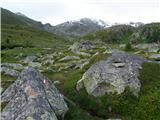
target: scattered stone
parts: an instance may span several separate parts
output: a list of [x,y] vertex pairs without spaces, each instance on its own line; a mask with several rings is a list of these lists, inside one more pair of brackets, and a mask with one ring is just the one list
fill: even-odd
[[53,84],[60,84],[61,82],[57,80],[53,82],[55,83]]
[[152,55],[148,58],[153,59],[157,61],[160,61],[160,54],[154,54]]
[[1,96],[1,102],[9,102],[3,110],[1,116],[2,120],[27,120],[57,120],[58,116],[62,118],[63,118],[68,109],[67,105],[64,100],[64,95],[60,94],[56,87],[52,84],[50,80],[32,68],[25,68],[21,73],[18,78],[10,87],[5,90]]
[[9,68],[5,67],[1,67],[1,73],[3,73],[3,74],[11,76],[16,77],[19,75],[19,71]]
[[13,69],[16,70],[20,70],[24,69],[23,65],[15,63],[1,63],[2,68],[4,65],[4,67],[8,67]]
[[24,63],[36,62],[34,61],[38,58],[35,56],[29,56],[25,58]]
[[44,65],[53,64],[54,62],[53,55],[51,55],[47,54],[46,56],[42,58],[42,64]]
[[63,61],[76,59],[80,59],[80,57],[76,56],[66,56],[64,57],[58,61]]
[[120,94],[123,93],[126,87],[129,87],[132,93],[136,96],[138,96],[138,92],[140,91],[140,87],[141,85],[139,79],[138,81],[139,69],[141,69],[141,65],[145,60],[143,58],[123,52],[113,52],[111,58],[110,56],[107,60],[98,62],[90,67],[88,71],[85,72],[81,80],[80,79],[77,83],[76,89],[79,90],[84,87],[86,88],[87,93],[96,97],[97,96],[102,96],[107,93],[107,94],[114,93]]
[[94,48],[94,43],[90,41],[84,41],[82,42],[76,42],[68,48],[70,49],[68,50],[74,51],[72,52],[77,51],[89,50],[93,48]]
[[84,52],[76,51],[72,52],[78,55],[89,57],[91,56],[91,54]]
[[37,62],[32,62],[28,63],[28,66],[35,68],[40,68],[41,67],[41,63]]

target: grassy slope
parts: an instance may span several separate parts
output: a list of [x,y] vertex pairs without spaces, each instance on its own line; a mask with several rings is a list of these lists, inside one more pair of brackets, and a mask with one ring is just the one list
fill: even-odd
[[89,34],[83,37],[82,38],[82,39],[91,40],[98,40],[108,43],[124,43],[128,38],[135,30],[135,28],[131,26],[127,25],[118,25],[116,26],[115,26],[101,30],[94,33]]
[[30,46],[35,47],[56,47],[58,43],[58,46],[63,46],[65,42],[66,45],[67,43],[63,38],[51,33],[46,32],[44,31],[29,27],[25,27],[14,25],[2,25],[2,41],[1,39],[2,45],[2,49],[8,46],[22,46],[26,47]]
[[131,38],[133,41],[133,42],[137,43],[141,43],[139,42],[144,43],[149,43],[156,42],[160,42],[160,23],[149,23],[151,24],[147,24],[139,28],[137,32],[131,36]]
[[108,43],[128,43],[130,41],[134,43],[145,43],[160,42],[160,23],[149,23],[151,24],[147,24],[138,28],[135,28],[128,25],[121,25],[115,26],[101,30],[97,31],[98,32],[88,34],[82,37],[81,39],[88,40],[95,40],[102,41]]
[[18,15],[6,9],[1,8],[1,21],[2,23],[1,24],[17,25],[24,26],[28,26],[40,29],[43,29],[43,27],[41,23],[42,22],[38,22],[27,17]]

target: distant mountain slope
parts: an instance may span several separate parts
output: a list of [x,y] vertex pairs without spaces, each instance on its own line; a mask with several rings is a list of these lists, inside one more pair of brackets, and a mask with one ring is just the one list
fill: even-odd
[[102,41],[108,43],[120,43],[125,42],[128,38],[135,30],[135,28],[129,25],[115,25],[117,26],[113,26],[102,30],[100,30],[94,33],[89,34],[81,38],[81,39],[92,40],[97,40]]
[[2,25],[2,29],[1,30],[2,34],[1,39],[1,45],[2,49],[8,48],[21,47],[38,47],[42,48],[49,47],[54,47],[54,48],[58,46],[62,46],[67,44],[70,42],[66,42],[66,40],[62,37],[56,35],[52,33],[46,32],[45,31],[30,27],[26,27],[14,25]]
[[132,42],[137,43],[149,43],[156,42],[160,42],[160,23],[149,23],[151,24],[147,24],[138,28],[138,29],[130,38]]
[[80,37],[92,32],[94,32],[102,29],[106,26],[105,22],[104,22],[100,20],[98,21],[87,18],[82,18],[82,19],[75,21],[70,21],[54,26],[54,28],[52,29],[54,33],[61,35],[63,35],[71,37]]
[[8,10],[1,8],[1,12],[2,16],[1,17],[2,21],[1,32],[2,37],[1,38],[1,45],[2,49],[8,48],[21,47],[42,47],[40,48],[49,47],[57,47],[57,43],[60,46],[64,44],[69,44],[65,42],[64,43],[65,39],[64,38],[57,35],[53,33],[47,32],[44,29],[43,23],[35,21],[27,17],[21,13],[16,13],[18,14],[13,13]]
[[1,8],[1,24],[7,24],[14,25],[27,26],[36,28],[41,29],[43,29],[43,26],[41,22],[38,22],[27,17],[23,15],[17,14],[14,13],[6,9]]

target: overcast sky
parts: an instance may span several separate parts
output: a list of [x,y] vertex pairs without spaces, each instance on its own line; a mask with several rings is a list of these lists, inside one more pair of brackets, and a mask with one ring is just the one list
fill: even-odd
[[151,22],[160,22],[160,0],[4,0],[1,4],[2,7],[10,10],[14,12],[20,12],[31,18],[41,22],[44,23],[49,23],[53,25],[55,25],[66,21],[79,19],[84,17],[91,18],[100,19],[108,22],[115,23],[113,22],[123,23],[132,21],[135,22],[142,22],[146,23]]

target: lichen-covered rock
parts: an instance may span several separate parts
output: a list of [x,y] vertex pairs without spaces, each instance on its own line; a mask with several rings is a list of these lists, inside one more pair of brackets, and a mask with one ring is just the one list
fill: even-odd
[[160,61],[160,54],[154,54],[149,57],[149,58],[157,61]]
[[70,49],[68,50],[74,51],[72,52],[76,51],[89,50],[95,47],[93,42],[89,41],[85,41],[81,42],[76,42],[68,48]]
[[63,95],[59,93],[59,92],[56,87],[52,84],[50,80],[32,68],[25,68],[21,73],[18,78],[10,87],[6,89],[6,91],[2,93],[1,97],[1,101],[4,102],[9,102],[3,110],[1,115],[2,119],[3,120],[33,120],[57,120],[57,116],[64,117],[64,116],[68,109],[67,104],[65,103]]
[[18,77],[19,73],[20,72],[11,68],[5,67],[1,67],[1,73],[3,73],[3,74],[15,77]]
[[72,60],[76,59],[80,59],[80,57],[76,56],[66,56],[59,60],[59,61]]
[[90,94],[94,96],[101,96],[107,93],[116,93],[120,94],[123,93],[126,87],[129,87],[133,94],[137,96],[139,91],[140,91],[140,87],[141,85],[139,79],[138,81],[139,69],[141,69],[141,65],[145,60],[142,58],[137,56],[122,52],[113,52],[111,58],[110,56],[107,60],[101,61],[97,63],[90,67],[88,71],[85,72],[81,80],[78,81],[76,86],[77,90],[80,90],[84,86],[88,94]]
[[1,66],[7,67],[11,68],[15,70],[22,70],[24,68],[23,65],[15,63],[1,63]]

